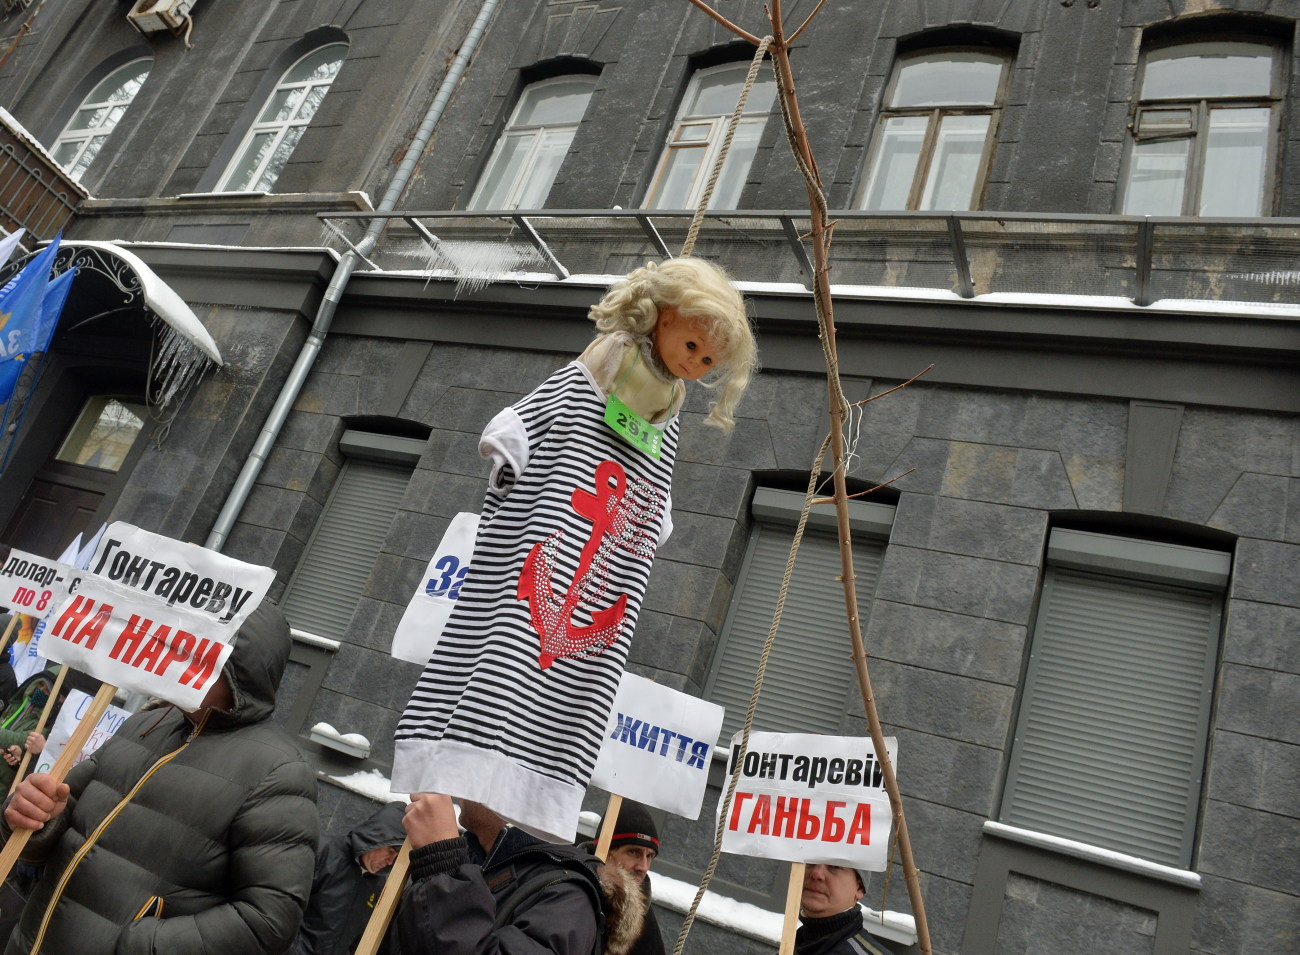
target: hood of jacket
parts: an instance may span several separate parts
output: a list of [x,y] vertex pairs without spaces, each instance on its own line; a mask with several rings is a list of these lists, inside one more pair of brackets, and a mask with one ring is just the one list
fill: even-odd
[[275,709],[276,691],[288,662],[292,641],[287,620],[276,605],[265,598],[245,621],[234,638],[232,651],[221,674],[227,681],[232,691],[233,705],[229,713],[214,709],[207,725],[213,729],[226,729],[260,722],[270,717]]
[[406,833],[401,822],[406,805],[401,802],[390,802],[349,832],[348,838],[349,854],[353,860],[357,860],[362,854],[376,848],[385,847],[400,847],[406,838]]
[[617,865],[605,864],[600,867],[599,876],[605,899],[605,955],[625,955],[639,938],[646,915],[648,902],[635,879]]

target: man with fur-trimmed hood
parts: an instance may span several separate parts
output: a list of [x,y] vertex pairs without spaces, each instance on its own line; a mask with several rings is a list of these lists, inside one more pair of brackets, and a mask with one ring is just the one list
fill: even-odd
[[410,878],[390,933],[388,951],[402,955],[487,955],[491,953],[534,955],[626,955],[640,931],[646,908],[635,882],[618,867],[604,864],[576,846],[548,844],[511,825],[481,804],[463,800],[460,821],[466,831],[461,835],[450,796],[416,793],[402,819],[412,848]]
[[0,832],[6,838],[14,828],[36,829],[22,857],[45,867],[5,950],[5,955],[130,955],[226,953],[282,954],[296,933],[311,884],[318,828],[314,772],[294,743],[272,720],[276,689],[288,660],[291,641],[284,615],[264,600],[238,630],[228,662],[196,711],[184,712],[166,704],[131,716],[102,748],[72,769],[64,784],[43,773],[27,776],[7,803]]

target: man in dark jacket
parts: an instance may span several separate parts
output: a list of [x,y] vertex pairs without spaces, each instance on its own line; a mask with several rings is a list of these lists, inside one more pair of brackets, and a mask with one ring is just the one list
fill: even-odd
[[864,927],[858,901],[865,895],[865,884],[860,873],[852,868],[833,865],[808,864],[805,869],[803,892],[801,898],[801,924],[796,934],[795,955],[891,955],[890,950],[869,936]]
[[403,820],[412,849],[410,879],[399,906],[390,941],[401,955],[486,955],[490,953],[572,955],[622,955],[639,932],[643,908],[633,882],[617,867],[605,866],[588,853],[573,846],[547,844],[514,827],[480,804],[465,801],[460,812],[466,835],[459,832],[451,799],[445,795],[414,794]]
[[649,871],[659,852],[660,844],[657,827],[647,808],[641,804],[626,799],[620,808],[606,861],[624,870],[638,883],[646,906],[646,914],[641,932],[629,951],[629,955],[665,955],[665,947],[657,921],[650,907],[652,899]]
[[202,953],[283,953],[298,927],[311,882],[318,826],[314,772],[290,738],[272,720],[276,688],[288,660],[290,641],[287,623],[277,607],[264,601],[247,619],[236,636],[228,663],[197,711],[185,713],[167,705],[135,714],[95,754],[72,769],[63,785],[42,773],[26,777],[7,804],[0,833],[6,837],[13,828],[36,829],[22,858],[46,866],[5,951],[5,955],[198,955]]
[[389,803],[349,832],[323,840],[317,859],[310,897],[301,928],[287,955],[345,955],[351,951],[364,932],[391,867],[405,838],[402,822],[404,803]]

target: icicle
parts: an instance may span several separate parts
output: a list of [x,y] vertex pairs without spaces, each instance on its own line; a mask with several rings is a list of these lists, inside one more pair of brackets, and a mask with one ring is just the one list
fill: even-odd
[[456,297],[477,291],[516,272],[545,267],[544,260],[538,251],[530,245],[506,242],[438,240],[434,245],[422,244],[418,249],[394,251],[399,255],[422,258],[421,271],[432,277],[449,274],[456,282]]

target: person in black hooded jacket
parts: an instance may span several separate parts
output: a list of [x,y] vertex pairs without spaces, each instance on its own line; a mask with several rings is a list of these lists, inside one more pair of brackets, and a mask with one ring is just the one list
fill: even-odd
[[391,867],[405,838],[402,820],[405,803],[387,804],[349,832],[323,840],[316,862],[311,893],[301,928],[287,955],[345,955],[352,950],[364,932]]
[[291,739],[273,721],[275,690],[288,660],[291,642],[285,618],[274,605],[264,600],[239,629],[227,664],[197,711],[183,712],[166,704],[131,716],[102,748],[72,769],[62,785],[43,773],[26,777],[6,805],[0,832],[6,838],[14,828],[36,829],[22,858],[46,866],[5,949],[5,955],[205,955],[211,953],[278,955],[286,950],[299,926],[311,882],[319,824],[315,798],[315,773]]

